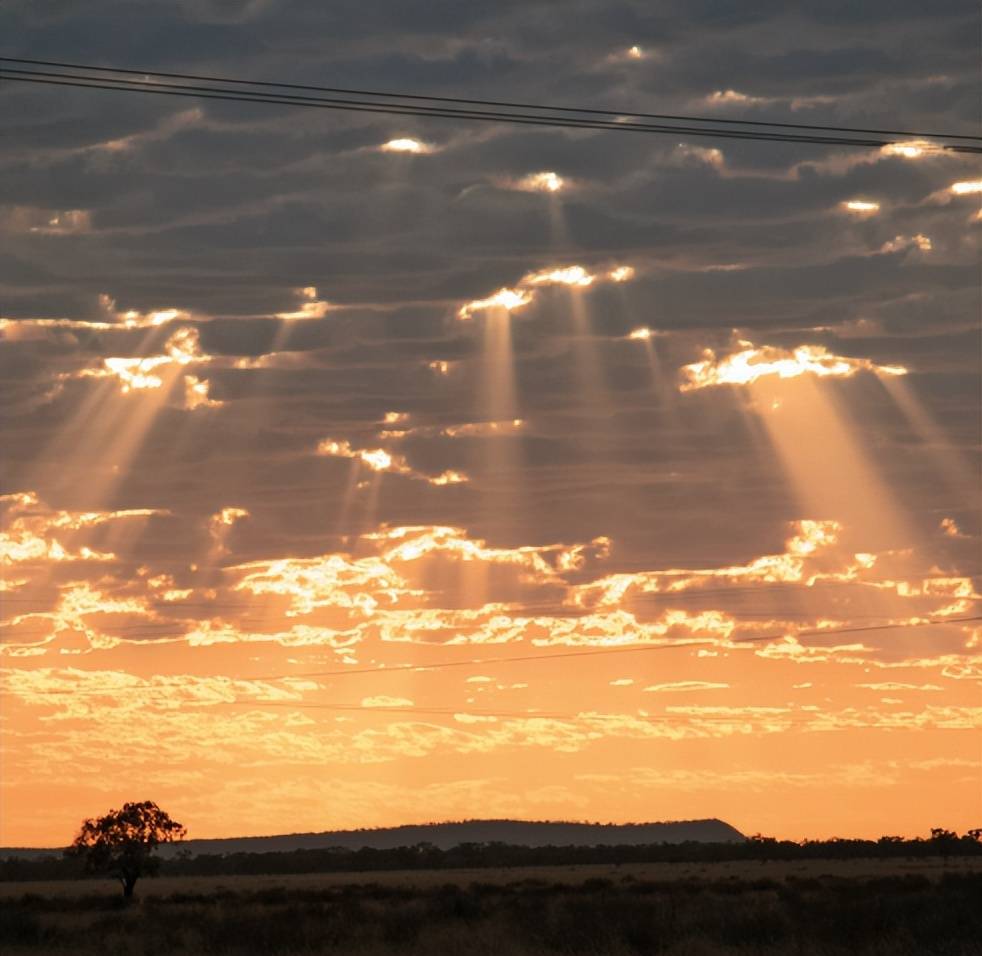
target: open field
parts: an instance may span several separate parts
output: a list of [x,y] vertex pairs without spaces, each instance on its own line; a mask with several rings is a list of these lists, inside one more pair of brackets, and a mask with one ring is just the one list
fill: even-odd
[[[982,857],[956,857],[945,863],[937,857],[896,859],[733,861],[706,863],[665,863],[593,864],[504,868],[481,868],[297,874],[194,876],[164,876],[140,880],[136,893],[141,897],[166,897],[179,893],[207,894],[218,891],[245,893],[280,888],[290,891],[312,891],[369,883],[390,887],[468,886],[473,883],[504,884],[533,880],[561,884],[577,884],[593,879],[620,881],[627,877],[640,881],[770,879],[820,877],[863,878],[910,875],[923,876],[934,881],[946,873],[982,873]],[[0,882],[0,900],[20,897],[26,894],[54,897],[99,896],[114,897],[119,894],[118,884],[110,878],[54,881]]]
[[282,954],[286,956],[383,956],[400,953],[409,956],[529,956],[533,954],[710,956],[734,952],[750,956],[922,956],[982,956],[982,866],[919,860],[741,864],[602,866],[253,877],[147,879],[139,882],[136,903],[125,907],[110,882],[4,884],[0,915],[0,948],[6,956],[37,954],[111,954],[125,956]]

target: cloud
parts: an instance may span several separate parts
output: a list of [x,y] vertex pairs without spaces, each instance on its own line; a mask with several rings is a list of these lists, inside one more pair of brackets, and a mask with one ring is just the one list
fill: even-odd
[[635,278],[635,268],[625,265],[615,265],[600,273],[592,273],[583,265],[573,264],[553,267],[526,273],[515,288],[503,287],[489,297],[469,302],[460,307],[457,314],[459,319],[470,319],[475,313],[498,309],[509,313],[519,310],[533,302],[539,289],[555,286],[564,286],[571,289],[584,289],[603,282],[623,283]]
[[316,453],[321,456],[346,458],[360,462],[373,472],[388,472],[424,481],[433,485],[447,485],[464,483],[469,479],[460,471],[449,469],[435,475],[428,475],[418,472],[411,468],[403,456],[380,449],[353,449],[347,440],[323,439],[317,446]]
[[[64,806],[92,805],[136,775],[198,833],[391,823],[386,814],[466,816],[475,804],[506,815],[604,816],[639,819],[652,811],[652,789],[631,782],[652,756],[690,790],[678,801],[662,786],[659,814],[739,815],[742,784],[778,834],[800,837],[824,820],[838,835],[868,818],[918,833],[917,807],[938,806],[953,827],[970,825],[963,768],[913,769],[927,759],[967,759],[982,647],[978,610],[978,527],[970,465],[978,451],[978,171],[972,159],[904,137],[881,149],[659,136],[313,110],[135,96],[6,84],[3,177],[11,201],[0,213],[9,259],[0,300],[0,425],[6,494],[3,542],[2,654],[10,669],[120,673],[140,688],[103,699],[77,677],[77,694],[4,696],[3,843],[64,842]],[[747,6],[721,17],[704,5],[634,14],[590,0],[571,19],[539,6],[372,7],[369,27],[330,5],[159,5],[119,32],[114,7],[99,0],[32,18],[24,4],[4,7],[4,32],[58,60],[82,43],[107,64],[152,49],[154,69],[236,76],[247,61],[258,75],[321,85],[326,61],[353,87],[470,95],[632,111],[656,100],[664,113],[877,127],[902,114],[907,128],[973,132],[978,59],[974,12],[875,3],[795,12]],[[728,682],[720,693],[643,693],[645,685]],[[835,792],[812,818],[802,800],[827,770]],[[833,422],[868,466],[854,470],[823,427]],[[409,715],[359,706],[375,695],[416,701]],[[665,712],[665,702],[720,701],[732,709]],[[866,792],[866,757],[897,784]],[[887,682],[945,688],[943,693],[856,687]],[[492,362],[494,333],[508,331],[508,361]],[[697,788],[733,777],[722,804]],[[580,785],[582,772],[606,773],[615,783]],[[494,408],[504,370],[513,400]],[[910,766],[886,766],[899,740]],[[764,794],[763,765],[782,768]],[[495,657],[554,656],[500,665]]]
[[436,147],[432,144],[410,137],[393,138],[378,147],[379,151],[383,152],[398,153],[408,153],[414,155],[423,155],[430,154],[436,151]]
[[771,347],[758,347],[747,341],[740,341],[741,350],[719,359],[708,349],[702,361],[682,367],[680,390],[684,392],[714,386],[730,384],[750,384],[763,377],[792,378],[802,375],[813,375],[819,377],[850,377],[861,371],[871,371],[878,375],[894,376],[906,374],[907,369],[896,365],[879,365],[867,359],[859,359],[835,355],[820,345],[802,345],[790,350]]
[[731,686],[727,683],[704,681],[677,681],[652,685],[642,688],[646,692],[652,692],[656,693],[669,692],[683,692],[702,691],[727,689]]
[[133,520],[145,519],[165,512],[153,509],[132,509],[102,512],[55,510],[46,506],[34,492],[20,492],[0,496],[0,509],[3,513],[4,529],[0,534],[0,562],[7,567],[21,565],[37,569],[49,562],[108,562],[116,560],[116,555],[110,552],[97,550],[78,540],[105,526]]
[[458,317],[462,319],[469,319],[476,313],[496,309],[512,312],[529,304],[532,300],[531,294],[521,289],[502,288],[485,299],[474,300],[460,307],[458,311]]
[[569,188],[571,184],[567,179],[552,171],[543,171],[531,173],[516,179],[506,179],[499,181],[498,185],[504,188],[524,192],[541,192],[553,194],[563,191]]
[[294,290],[301,300],[298,310],[277,313],[277,317],[286,320],[322,319],[328,312],[330,307],[327,301],[319,298],[317,289],[312,285]]
[[362,698],[361,706],[367,708],[402,708],[414,706],[414,702],[410,699],[383,695]]

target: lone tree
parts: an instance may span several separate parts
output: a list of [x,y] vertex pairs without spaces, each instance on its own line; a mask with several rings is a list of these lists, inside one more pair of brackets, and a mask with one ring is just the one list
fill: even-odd
[[151,801],[125,803],[120,810],[111,810],[103,817],[85,820],[66,855],[83,858],[87,872],[107,874],[120,880],[124,898],[131,899],[135,885],[140,876],[153,874],[159,867],[159,859],[152,855],[159,844],[178,841],[186,837],[186,829]]

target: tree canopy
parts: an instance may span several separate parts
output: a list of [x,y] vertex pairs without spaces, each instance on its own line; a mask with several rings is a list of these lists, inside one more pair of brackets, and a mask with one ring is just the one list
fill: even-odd
[[113,876],[120,881],[125,899],[132,897],[134,887],[139,877],[156,871],[160,861],[152,855],[159,844],[178,841],[186,837],[186,829],[152,801],[126,803],[120,810],[111,810],[104,816],[85,820],[66,854],[83,858],[87,871]]

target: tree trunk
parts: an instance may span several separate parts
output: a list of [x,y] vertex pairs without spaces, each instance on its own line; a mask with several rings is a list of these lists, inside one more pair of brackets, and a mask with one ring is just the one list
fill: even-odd
[[129,901],[133,898],[133,893],[137,878],[135,875],[127,874],[122,878],[123,888],[123,895],[125,900]]

